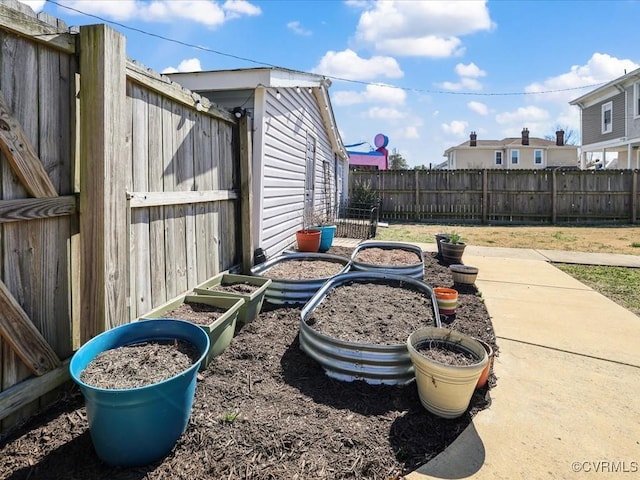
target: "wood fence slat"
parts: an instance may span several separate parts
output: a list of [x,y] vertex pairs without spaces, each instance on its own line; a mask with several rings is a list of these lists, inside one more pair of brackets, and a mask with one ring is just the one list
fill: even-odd
[[53,197],[32,199],[0,200],[0,224],[11,222],[49,218],[72,215],[77,212],[76,196],[64,196],[62,197]]
[[12,114],[1,91],[0,92],[0,148],[16,174],[30,194],[36,198],[53,197],[58,195],[56,190],[48,176],[34,148],[20,124]]
[[0,334],[34,375],[41,375],[60,365],[60,360],[34,325],[7,288],[4,282],[0,281],[0,309],[3,313],[0,317]]

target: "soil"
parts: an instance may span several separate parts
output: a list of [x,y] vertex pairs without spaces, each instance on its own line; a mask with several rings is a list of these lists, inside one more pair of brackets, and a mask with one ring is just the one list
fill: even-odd
[[345,264],[331,261],[314,259],[302,260],[293,259],[280,262],[260,274],[266,278],[275,279],[303,280],[329,278],[339,273],[346,266],[347,260],[345,258]]
[[420,263],[421,259],[416,253],[401,249],[385,249],[374,247],[368,247],[359,251],[355,258],[356,261],[369,264],[378,265],[394,266],[409,265],[414,265]]
[[[21,479],[132,479],[397,479],[418,467],[444,450],[469,424],[475,414],[490,405],[489,391],[497,381],[492,372],[487,386],[475,391],[468,410],[458,419],[443,419],[426,411],[420,402],[414,382],[406,386],[370,385],[364,382],[345,383],[326,376],[320,366],[301,351],[298,340],[300,308],[279,308],[266,303],[255,321],[243,327],[226,350],[199,374],[193,409],[188,428],[169,455],[160,461],[142,468],[121,469],[109,467],[100,462],[93,450],[82,398],[74,386],[50,409],[34,417],[25,425],[0,443],[0,478]],[[498,352],[490,318],[475,287],[460,288],[457,314],[449,319],[449,327],[485,340]],[[425,256],[425,279],[433,286],[453,287],[450,271],[428,252]]]
[[[411,332],[423,326],[435,326],[434,314],[431,299],[427,293],[418,291],[396,283],[390,285],[352,282],[335,288],[331,290],[306,321],[313,329],[337,339],[349,342],[376,344],[404,344]],[[354,303],[354,297],[360,300]]]
[[250,295],[260,288],[260,286],[251,284],[247,282],[238,282],[234,283],[225,283],[215,286],[209,287],[208,290],[216,292],[222,292],[233,293],[243,295]]
[[190,302],[186,302],[163,315],[165,318],[178,318],[199,325],[210,325],[225,314],[228,310],[224,308],[201,303]]
[[125,346],[105,351],[96,356],[85,368],[80,375],[81,380],[88,385],[106,389],[130,389],[158,383],[179,374],[193,365],[198,359],[197,349],[190,343],[176,340],[175,342],[144,342]]
[[456,348],[448,344],[440,342],[422,342],[415,345],[414,348],[425,357],[439,363],[447,365],[464,366],[471,365],[479,362],[479,359],[467,352]]

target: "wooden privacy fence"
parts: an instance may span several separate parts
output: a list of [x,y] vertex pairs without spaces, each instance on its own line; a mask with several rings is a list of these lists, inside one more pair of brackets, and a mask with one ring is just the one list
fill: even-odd
[[52,390],[68,380],[68,359],[78,346],[104,330],[129,322],[161,304],[185,292],[219,272],[251,262],[250,135],[247,122],[213,106],[207,100],[126,59],[124,37],[106,25],[81,26],[79,33],[69,33],[63,22],[46,14],[35,15],[28,7],[12,0],[0,0],[0,257],[0,433],[7,430],[56,397]]
[[350,172],[350,192],[359,187],[370,187],[381,199],[380,219],[389,220],[440,222],[497,223],[632,223],[638,222],[638,205],[640,201],[638,190],[638,170],[591,170],[585,171],[562,170],[399,170],[372,172]]

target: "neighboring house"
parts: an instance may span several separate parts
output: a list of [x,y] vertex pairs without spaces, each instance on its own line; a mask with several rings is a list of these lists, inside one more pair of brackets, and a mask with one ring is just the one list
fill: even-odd
[[529,136],[529,130],[524,128],[520,137],[511,137],[500,140],[478,140],[476,132],[471,132],[469,140],[457,146],[447,149],[444,153],[446,160],[435,167],[442,169],[537,169],[563,167],[576,167],[578,160],[577,146],[564,145],[564,130],[556,131],[556,140],[554,141]]
[[339,134],[329,96],[330,79],[317,75],[278,68],[247,69],[168,74],[170,78],[181,85],[206,97],[219,106],[231,110],[239,116],[246,111],[252,124],[253,211],[258,227],[254,235],[254,245],[263,249],[269,257],[276,255],[295,242],[295,232],[303,227],[305,211],[324,212],[333,208],[348,195],[348,157]]
[[[640,168],[640,68],[606,84],[568,103],[580,107],[581,117],[581,162],[583,166],[590,162],[592,156],[606,160],[601,164],[610,169],[612,163],[618,168]],[[611,157],[617,157],[617,162],[611,162]]]

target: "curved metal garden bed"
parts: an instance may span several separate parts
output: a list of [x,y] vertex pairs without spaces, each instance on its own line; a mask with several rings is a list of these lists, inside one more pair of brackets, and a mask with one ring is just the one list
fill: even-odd
[[[424,256],[421,248],[414,244],[399,242],[370,241],[362,243],[355,248],[351,257],[351,270],[355,271],[372,272],[378,272],[408,276],[422,281],[424,277]],[[367,263],[357,260],[358,254],[369,248],[379,248],[385,250],[404,250],[416,254],[420,260],[414,264],[400,265],[384,265]]]
[[344,341],[322,333],[307,325],[306,321],[331,290],[344,284],[356,281],[368,282],[385,280],[409,284],[414,289],[427,295],[430,299],[436,326],[441,326],[436,298],[431,287],[423,282],[409,277],[379,272],[347,272],[334,277],[326,282],[304,307],[301,312],[300,332],[299,336],[301,349],[312,358],[321,364],[328,376],[345,381],[362,380],[371,384],[402,385],[409,383],[414,380],[414,372],[406,342],[388,345]]

